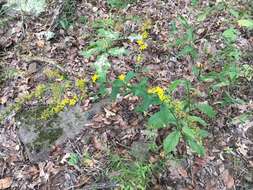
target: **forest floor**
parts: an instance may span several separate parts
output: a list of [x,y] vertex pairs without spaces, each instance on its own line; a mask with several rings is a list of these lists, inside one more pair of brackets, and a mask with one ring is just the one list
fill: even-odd
[[[179,1],[147,0],[134,2],[121,8],[111,8],[108,3],[114,1],[73,0],[55,1],[48,3],[46,9],[38,16],[32,16],[25,13],[5,11],[1,0],[0,29],[0,112],[3,116],[0,126],[0,189],[26,190],[31,189],[71,190],[76,189],[159,189],[196,190],[253,189],[253,47],[253,30],[239,26],[236,20],[253,17],[253,4],[251,0],[231,1],[206,0],[198,1],[183,0]],[[156,133],[147,126],[148,116],[158,108],[156,106],[148,112],[138,113],[134,110],[140,99],[130,93],[119,95],[115,101],[109,101],[107,97],[99,95],[99,85],[95,73],[94,64],[96,56],[85,57],[84,52],[91,42],[98,39],[94,25],[96,23],[113,22],[113,29],[126,37],[112,43],[116,46],[124,47],[129,53],[123,56],[109,56],[110,68],[107,74],[107,81],[113,81],[123,74],[133,71],[142,77],[148,78],[150,86],[160,86],[166,88],[174,80],[185,79],[191,82],[202,94],[200,100],[212,105],[217,115],[213,118],[204,117],[208,124],[205,128],[209,135],[203,140],[206,155],[200,156],[193,153],[182,140],[173,152],[167,155],[161,146],[164,139],[171,129],[159,129]],[[73,133],[66,131],[60,142],[51,145],[48,151],[31,153],[26,139],[32,136],[28,131],[21,132],[22,121],[19,116],[25,113],[32,117],[33,109],[42,105],[48,107],[55,97],[68,99],[68,105],[58,113],[62,119],[56,125],[62,125],[70,120],[75,127]],[[193,69],[200,68],[202,73],[220,72],[229,61],[241,65],[252,67],[247,74],[239,76],[236,82],[226,87],[221,79],[218,90],[210,92],[207,85],[198,81]],[[141,50],[135,41],[127,38],[133,34],[139,34],[143,27],[149,32],[144,46]],[[52,87],[55,91],[29,98],[41,84]],[[233,40],[232,61],[231,55],[223,50],[225,46],[224,37]],[[79,109],[84,114],[88,114],[87,118],[76,116],[67,110]],[[39,125],[36,118],[31,118],[34,126]],[[150,143],[150,137],[155,136],[155,142]],[[79,100],[71,105],[71,100],[75,101],[75,95]],[[112,87],[109,82],[106,88],[110,91]],[[48,128],[50,121],[42,124]],[[192,48],[182,50],[183,46],[188,46]],[[67,126],[69,131],[73,130],[73,126]],[[11,106],[12,110],[5,112]],[[157,146],[153,150],[151,145]]]

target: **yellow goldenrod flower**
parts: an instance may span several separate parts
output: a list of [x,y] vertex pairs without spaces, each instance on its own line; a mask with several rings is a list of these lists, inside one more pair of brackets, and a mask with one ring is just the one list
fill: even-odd
[[39,84],[36,88],[34,92],[35,97],[37,97],[37,98],[41,96],[42,96],[42,95],[45,91],[46,90],[46,86],[43,84]]
[[70,106],[74,106],[76,104],[76,100],[74,99],[70,99],[69,104]]
[[65,98],[58,104],[64,106],[68,104],[69,104],[69,99],[67,98]]
[[85,80],[83,79],[77,79],[76,81],[76,85],[80,90],[84,90],[85,88]]
[[141,35],[143,39],[147,39],[149,35],[147,31],[144,31]]
[[156,94],[158,96],[161,101],[166,101],[168,98],[165,94],[164,90],[160,87],[159,86],[152,88],[148,89],[148,93],[152,94]]
[[147,44],[142,40],[144,39],[141,39],[136,41],[139,46],[140,50],[143,50],[147,48],[148,47]]
[[146,43],[142,45],[140,45],[140,50],[144,50],[148,47]]
[[144,56],[138,55],[136,59],[136,63],[141,63],[143,61],[143,57]]
[[175,107],[175,112],[178,113],[182,111],[183,107],[182,102],[178,101],[174,101],[173,103],[174,109]]
[[139,46],[144,45],[144,41],[141,39],[136,41]]
[[148,20],[145,20],[141,28],[141,31],[145,31],[151,28],[152,26],[152,22],[149,18]]
[[124,74],[120,74],[122,75],[119,75],[118,79],[119,77],[119,80],[124,81],[126,76]]
[[74,97],[70,99],[69,100],[69,106],[73,106],[77,103],[78,99],[77,95],[74,95]]
[[92,81],[95,83],[99,78],[100,77],[96,74],[95,73],[92,77]]

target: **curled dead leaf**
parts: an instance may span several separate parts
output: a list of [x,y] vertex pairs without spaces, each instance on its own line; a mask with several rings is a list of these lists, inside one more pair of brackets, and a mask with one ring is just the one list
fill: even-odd
[[0,190],[6,189],[10,187],[12,183],[13,179],[12,177],[5,177],[7,178],[0,179]]
[[228,170],[225,170],[222,175],[222,177],[223,181],[227,188],[228,189],[230,189],[234,187],[234,180],[232,176],[230,175]]

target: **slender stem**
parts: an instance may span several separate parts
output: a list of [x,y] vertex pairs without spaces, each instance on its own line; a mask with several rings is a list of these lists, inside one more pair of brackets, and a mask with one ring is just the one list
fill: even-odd
[[174,118],[175,118],[176,122],[177,126],[176,124],[177,129],[179,129],[180,123],[178,122],[178,118],[177,117],[173,111],[169,106],[168,109],[171,113]]
[[188,81],[187,84],[187,100],[188,98],[187,102],[188,100],[189,111],[191,111],[191,106],[190,93],[190,89]]

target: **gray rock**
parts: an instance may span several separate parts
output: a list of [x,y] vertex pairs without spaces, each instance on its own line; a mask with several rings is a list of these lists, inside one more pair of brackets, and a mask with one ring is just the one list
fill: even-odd
[[85,128],[85,124],[89,123],[94,115],[101,111],[102,107],[107,103],[107,99],[98,103],[94,104],[90,110],[84,112],[79,105],[74,106],[59,113],[58,116],[47,121],[40,120],[40,114],[46,107],[32,108],[26,111],[24,111],[17,116],[19,131],[18,129],[18,134],[21,141],[24,144],[26,152],[30,161],[35,162],[44,160],[48,158],[50,150],[53,145],[58,145],[66,141],[66,139],[73,138],[81,132]]

